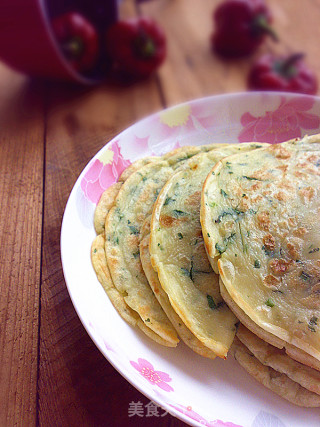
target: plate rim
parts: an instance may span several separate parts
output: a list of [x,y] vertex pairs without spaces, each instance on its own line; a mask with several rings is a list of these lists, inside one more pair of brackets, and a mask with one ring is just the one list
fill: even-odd
[[[203,423],[197,421],[185,415],[158,397],[153,395],[147,390],[143,389],[142,385],[134,381],[134,377],[130,377],[117,363],[114,359],[112,352],[106,353],[105,349],[100,345],[90,328],[87,324],[76,301],[76,297],[70,284],[71,280],[69,276],[68,268],[64,262],[66,217],[70,209],[71,201],[75,194],[83,177],[92,161],[98,158],[100,154],[107,150],[112,143],[130,133],[135,127],[151,120],[161,113],[181,106],[190,105],[197,103],[207,103],[211,101],[220,100],[222,101],[235,98],[255,98],[264,95],[270,98],[276,97],[279,99],[284,96],[286,99],[299,98],[306,98],[311,99],[320,105],[320,96],[295,93],[291,92],[263,91],[240,91],[227,93],[210,95],[177,103],[158,110],[147,116],[143,117],[122,130],[105,143],[89,160],[78,176],[69,193],[63,214],[60,232],[60,256],[65,283],[74,308],[79,319],[89,336],[97,348],[118,373],[136,389],[151,401],[155,402],[160,407],[164,409],[173,416],[191,426],[203,426]],[[143,158],[139,154],[136,159]],[[223,421],[227,424],[229,421]]]

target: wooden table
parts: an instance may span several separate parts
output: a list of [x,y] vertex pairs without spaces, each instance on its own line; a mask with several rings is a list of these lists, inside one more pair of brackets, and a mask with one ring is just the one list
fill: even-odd
[[[106,83],[93,88],[83,88],[57,83],[29,79],[0,64],[0,227],[1,280],[0,316],[0,426],[123,426],[130,425],[179,426],[185,424],[168,415],[162,418],[128,417],[129,402],[133,401],[147,404],[148,400],[124,380],[105,359],[92,342],[79,320],[69,297],[62,272],[59,243],[61,222],[67,198],[79,174],[90,159],[108,141],[126,127],[151,113],[178,102],[213,94],[246,90],[245,79],[252,59],[223,63],[211,53],[209,39],[212,28],[211,13],[218,0],[159,0],[143,3],[136,9],[131,1],[122,1],[121,12],[125,17],[145,13],[156,17],[165,29],[168,39],[168,58],[157,74],[150,79],[128,86],[117,86]],[[267,42],[258,52],[273,51],[281,52],[304,51],[308,62],[320,78],[319,42],[320,38],[320,0],[268,0],[274,15],[274,25],[282,43]]]

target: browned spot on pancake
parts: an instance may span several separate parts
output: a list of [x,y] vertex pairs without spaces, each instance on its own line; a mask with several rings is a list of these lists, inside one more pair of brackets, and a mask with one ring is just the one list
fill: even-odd
[[269,251],[273,251],[275,248],[275,240],[273,236],[269,233],[264,236],[263,241],[265,248]]
[[294,174],[296,177],[301,178],[306,177],[307,175],[305,172],[301,171],[295,171]]
[[318,282],[310,289],[310,293],[307,297],[303,298],[303,300],[304,304],[308,306],[309,308],[317,310],[320,308],[320,282]]
[[307,161],[299,163],[298,162],[297,167],[303,169],[308,167],[309,166],[309,162],[305,162]]
[[289,217],[288,220],[289,225],[292,227],[296,226],[297,224],[297,220],[295,218],[291,217]]
[[251,189],[254,191],[255,191],[259,190],[262,186],[262,182],[256,182],[256,183],[252,185]]
[[315,193],[315,192],[314,188],[313,188],[309,186],[309,187],[304,188],[300,190],[299,191],[299,195],[305,199],[305,200],[310,201],[314,197]]
[[[253,178],[259,180],[267,180],[271,178],[272,178],[272,174],[270,173],[266,167],[263,168],[259,170],[256,170],[251,176],[250,174],[250,178]],[[255,184],[261,185],[261,181],[260,183],[258,182],[259,183],[254,183],[251,188],[253,188]]]
[[289,269],[293,262],[292,260],[287,261],[287,260],[281,258],[279,259],[274,259],[269,262],[269,266],[272,272],[276,275],[280,276],[285,274]]
[[288,165],[282,165],[275,167],[280,170],[284,173],[286,173],[288,168]]
[[252,198],[253,203],[254,202],[259,202],[263,200],[263,197],[260,195],[258,195]]
[[293,191],[295,188],[287,181],[284,180],[277,185],[282,189],[288,190],[289,191]]
[[269,151],[273,152],[275,157],[279,159],[289,159],[291,156],[290,152],[283,146],[280,144],[276,144],[269,147]]
[[259,228],[265,231],[269,231],[270,223],[270,213],[267,211],[263,211],[265,212],[262,212],[257,215],[257,219]]
[[192,194],[186,199],[186,203],[189,205],[194,206],[200,205],[201,193],[201,191],[196,191],[196,192]]
[[310,164],[306,164],[308,165],[304,167],[304,171],[308,174],[313,175],[317,174],[318,171],[316,166],[312,164],[308,163]]
[[242,198],[241,198],[239,203],[237,207],[239,209],[244,211],[248,209],[249,207],[249,201],[247,196],[246,196]]
[[180,218],[176,218],[165,214],[162,214],[159,219],[160,226],[161,225],[165,227],[171,227],[174,225],[178,224],[187,220],[188,219],[184,217]]
[[313,163],[317,163],[319,159],[319,157],[314,154],[312,155],[311,155],[306,159],[310,162]]
[[307,231],[308,230],[304,227],[301,227],[297,228],[297,229],[293,231],[293,234],[296,236],[303,236]]
[[158,282],[154,281],[152,283],[153,287],[153,291],[155,294],[159,294],[160,290],[158,284]]
[[281,283],[279,278],[276,277],[271,274],[270,274],[266,276],[265,276],[263,280],[263,284],[269,288],[273,289],[277,289]]
[[298,249],[294,244],[289,242],[287,245],[289,255],[294,259],[298,259],[299,255],[299,253]]
[[280,191],[274,195],[275,198],[280,201],[284,201],[287,200],[288,197],[287,196],[284,192]]
[[128,242],[130,246],[137,247],[135,246],[139,245],[139,235],[135,234],[130,234],[128,237]]

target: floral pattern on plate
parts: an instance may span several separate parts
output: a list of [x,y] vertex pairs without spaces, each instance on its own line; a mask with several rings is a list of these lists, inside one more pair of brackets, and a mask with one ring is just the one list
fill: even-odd
[[146,360],[142,358],[138,358],[138,363],[134,361],[130,361],[131,365],[147,380],[153,385],[157,386],[163,390],[169,392],[175,390],[167,383],[173,381],[167,373],[160,371],[156,371],[151,363]]
[[271,414],[264,411],[260,411],[258,415],[255,418],[251,427],[286,427],[286,425],[277,417]]
[[187,406],[180,405],[176,406],[172,405],[169,405],[173,408],[190,418],[198,422],[202,425],[209,427],[242,427],[241,425],[235,424],[231,422],[226,422],[219,420],[209,421],[204,418],[193,410],[191,406],[185,407]]
[[214,125],[214,116],[211,111],[206,108],[200,103],[185,103],[178,106],[167,109],[153,116],[142,126],[138,126],[135,132],[141,138],[147,138],[150,151],[156,155],[161,155],[176,148],[181,145],[181,141],[189,134],[195,132],[206,131]]
[[319,116],[309,112],[314,104],[314,99],[307,97],[298,97],[287,100],[283,95],[280,100],[280,105],[275,111],[267,111],[264,115],[255,117],[251,113],[246,112],[242,115],[240,120],[243,127],[238,137],[240,142],[254,141],[261,142],[276,143],[281,142],[302,136],[302,129],[310,130],[319,128],[320,124]]
[[116,182],[123,171],[131,164],[130,160],[124,158],[121,152],[118,139],[111,143],[110,149],[105,150],[101,156],[90,164],[86,173],[81,181],[81,189],[88,200],[95,204],[97,204],[103,191]]

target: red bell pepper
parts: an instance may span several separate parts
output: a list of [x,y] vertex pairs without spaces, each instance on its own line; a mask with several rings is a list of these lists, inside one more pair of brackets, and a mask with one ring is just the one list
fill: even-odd
[[261,44],[264,40],[267,34],[271,35],[273,39],[277,40],[277,36],[270,26],[272,19],[270,11],[263,0],[226,0],[217,7],[214,13],[213,17],[215,24],[214,32],[211,37],[212,48],[220,57],[231,58],[240,57],[248,55],[254,52]]
[[253,64],[248,77],[248,87],[252,90],[270,90],[302,93],[312,95],[316,93],[318,87],[317,78],[314,72],[310,70],[303,60],[303,54],[300,53],[287,56],[277,56],[270,54],[265,54]]
[[68,12],[55,18],[52,22],[52,28],[62,51],[67,59],[75,70],[80,71],[87,71],[94,67],[96,61],[98,56],[99,47],[98,38],[98,34],[94,26],[81,14],[77,12]]
[[166,57],[166,38],[162,29],[154,19],[144,17],[119,21],[108,29],[106,35],[106,48],[109,56],[114,65],[116,71],[123,76],[137,78],[147,77],[159,67]]

